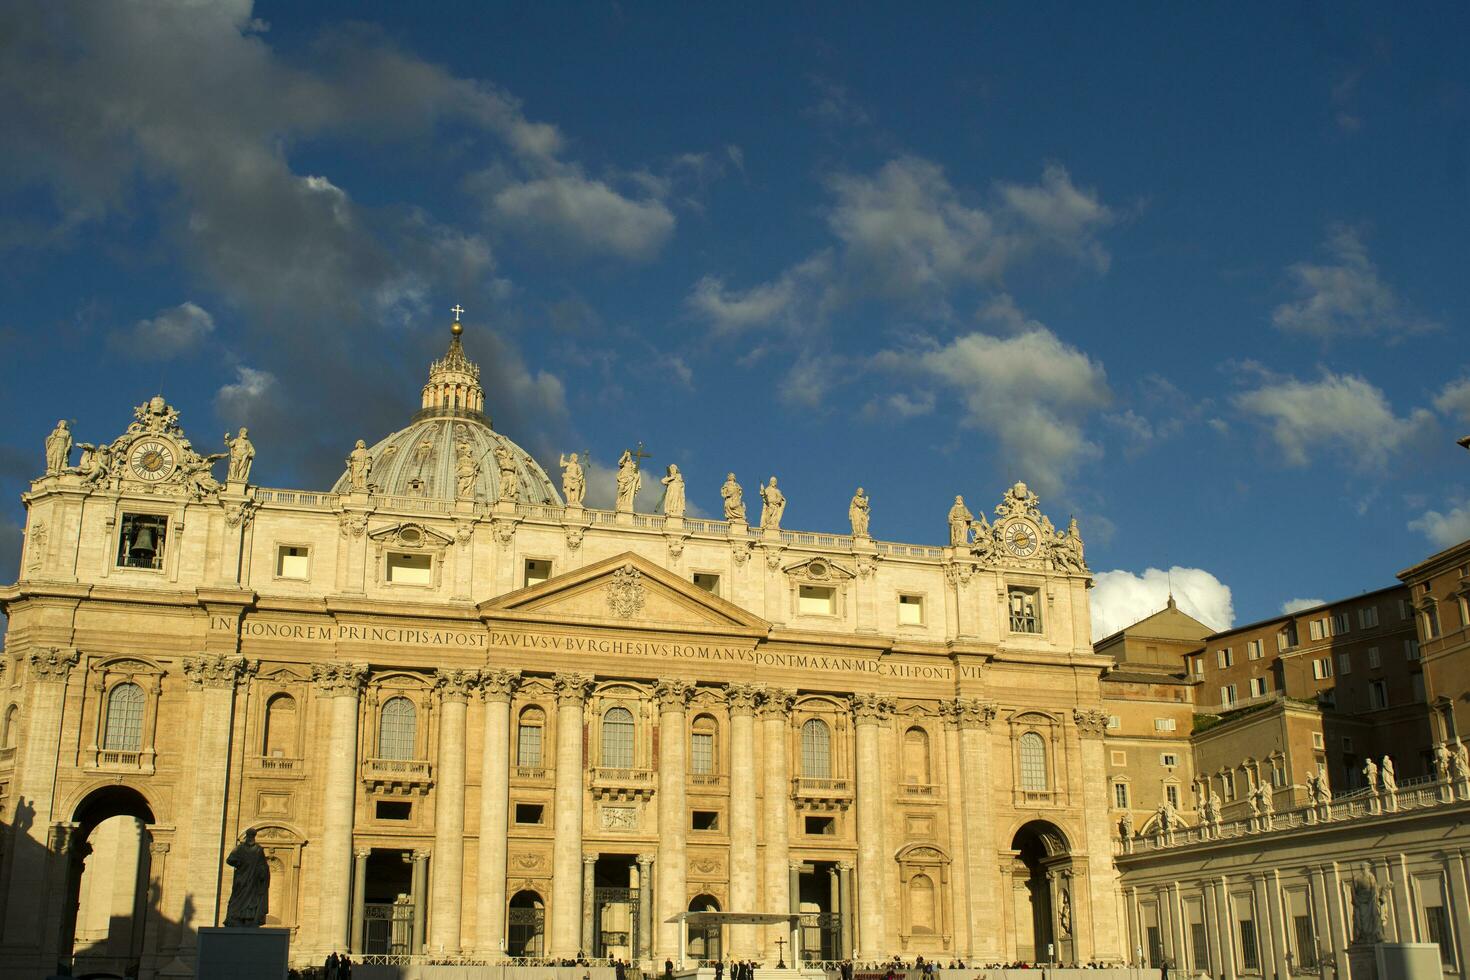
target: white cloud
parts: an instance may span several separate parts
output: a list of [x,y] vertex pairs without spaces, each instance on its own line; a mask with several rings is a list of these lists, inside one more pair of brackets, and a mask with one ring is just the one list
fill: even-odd
[[1217,632],[1230,628],[1235,622],[1231,589],[1207,570],[1175,566],[1168,570],[1149,568],[1140,575],[1124,570],[1102,572],[1095,576],[1095,586],[1090,595],[1093,641],[1101,639],[1165,608],[1171,588],[1179,609]]
[[1432,545],[1438,548],[1446,548],[1470,538],[1470,501],[1462,501],[1442,512],[1435,510],[1428,510],[1420,517],[1408,522],[1408,529],[1422,532]]
[[795,330],[817,318],[832,271],[832,256],[824,251],[786,270],[777,279],[742,290],[730,289],[723,277],[708,274],[697,281],[685,303],[690,311],[710,324],[716,334],[731,335],[751,328],[783,325]]
[[880,354],[873,362],[880,367],[921,372],[948,385],[965,406],[964,424],[989,432],[997,438],[1010,471],[1045,493],[1058,491],[1082,460],[1097,455],[1100,449],[1083,434],[1087,417],[1107,404],[1111,396],[1103,365],[1033,321],[1023,332],[1004,337],[976,331],[961,336],[944,345],[918,350]]
[[1435,324],[1415,314],[1381,276],[1357,230],[1339,225],[1331,228],[1324,247],[1331,260],[1324,263],[1299,262],[1289,267],[1288,272],[1298,299],[1278,306],[1272,313],[1272,322],[1280,329],[1322,338],[1411,333],[1435,328]]
[[129,356],[142,359],[165,359],[181,355],[194,349],[215,330],[215,322],[210,313],[192,301],[187,301],[177,306],[160,312],[155,317],[137,321],[130,329],[113,334],[109,339],[110,344]]
[[1295,598],[1286,601],[1281,604],[1280,610],[1282,614],[1289,615],[1307,609],[1323,605],[1325,600],[1318,598]]
[[899,391],[882,398],[871,399],[863,408],[864,416],[868,418],[906,420],[931,414],[935,408],[936,400],[934,393],[929,391],[917,391],[912,393]]
[[1434,398],[1434,407],[1442,413],[1452,417],[1463,424],[1470,425],[1470,377],[1465,377],[1447,384]]
[[276,376],[270,372],[241,365],[236,367],[236,380],[221,387],[216,393],[214,403],[216,414],[231,425],[258,425],[268,419],[275,419],[281,411],[281,393]]
[[622,195],[603,181],[588,178],[565,167],[561,172],[501,186],[488,201],[492,219],[526,237],[551,245],[631,259],[647,259],[657,252],[672,234],[676,222],[672,211],[657,197],[635,199]]
[[1380,468],[1390,456],[1433,425],[1433,417],[1426,409],[1416,409],[1403,418],[1395,415],[1383,392],[1359,376],[1325,372],[1320,380],[1312,382],[1267,376],[1259,387],[1236,394],[1232,400],[1237,409],[1264,424],[1290,466],[1304,466],[1314,454],[1330,451],[1345,457],[1360,469]]

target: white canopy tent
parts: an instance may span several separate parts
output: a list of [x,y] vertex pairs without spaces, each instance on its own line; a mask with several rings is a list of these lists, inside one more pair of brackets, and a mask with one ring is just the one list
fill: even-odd
[[685,965],[689,925],[704,926],[717,925],[721,927],[721,951],[725,950],[723,927],[730,925],[770,925],[787,924],[790,936],[788,948],[793,958],[792,966],[796,967],[799,955],[798,938],[800,915],[792,913],[728,912],[727,911],[689,911],[681,912],[665,921],[672,923],[680,923],[679,936],[679,968],[683,969]]

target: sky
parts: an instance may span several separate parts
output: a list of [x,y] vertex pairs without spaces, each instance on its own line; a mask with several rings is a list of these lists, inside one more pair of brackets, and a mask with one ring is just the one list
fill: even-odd
[[18,0],[0,14],[0,581],[18,571],[23,492],[43,468],[42,440],[58,418],[73,420],[78,441],[111,440],[152,393],[165,393],[196,446],[214,451],[225,427],[251,426],[261,486],[328,488],[355,438],[372,442],[406,423],[459,303],[494,425],[555,470],[559,452],[591,450],[593,500],[611,498],[609,468],[623,448],[644,442],[652,469],[680,465],[693,511],[715,513],[727,471],[748,487],[775,474],[788,498],[785,527],[845,532],[847,501],[858,485],[871,496],[874,537],[941,544],[953,495],[988,513],[1013,481],[1026,481],[1057,525],[1076,515],[1095,577],[1093,630],[1099,636],[1161,607],[1171,586],[1183,607],[1217,629],[1393,584],[1395,572],[1470,535],[1470,456],[1454,440],[1470,432],[1470,69],[1466,4],[878,4],[96,3]]

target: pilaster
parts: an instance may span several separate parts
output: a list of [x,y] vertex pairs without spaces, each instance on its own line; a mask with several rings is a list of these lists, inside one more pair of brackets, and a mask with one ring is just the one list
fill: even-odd
[[654,693],[659,706],[659,750],[658,827],[659,831],[657,884],[658,942],[654,952],[655,959],[675,957],[680,950],[679,933],[681,923],[668,920],[685,910],[686,893],[688,816],[686,803],[687,705],[694,688],[689,682],[679,679],[662,679],[655,684]]
[[[760,689],[748,684],[732,684],[726,689],[731,725],[730,774],[730,859],[729,863],[730,897],[729,905],[732,910],[757,908],[756,795],[754,791],[756,784],[754,713],[760,701]],[[729,928],[730,944],[729,956],[736,960],[752,959],[759,955],[754,926],[736,925]]]
[[435,685],[440,697],[438,776],[435,785],[435,867],[432,880],[429,948],[453,955],[460,951],[462,923],[465,774],[465,740],[467,701],[480,682],[479,672],[459,669],[442,669],[437,672]]
[[556,765],[554,799],[554,823],[553,876],[548,956],[576,958],[581,949],[581,886],[583,818],[583,760],[582,741],[584,704],[592,684],[592,675],[581,673],[563,673],[555,676],[557,706]]
[[885,957],[888,943],[883,895],[883,881],[885,868],[884,819],[882,783],[883,768],[880,756],[879,727],[893,712],[893,700],[872,694],[858,694],[853,697],[853,711],[856,723],[856,754],[855,761],[858,852],[857,873],[858,879],[859,959],[880,959]]
[[[366,664],[330,663],[313,664],[312,681],[318,695],[327,702],[328,728],[328,750],[323,782],[323,815],[321,849],[319,861],[320,887],[319,933],[313,944],[321,956],[345,949],[349,941],[348,928],[358,750],[358,714],[360,694],[368,673]],[[422,904],[423,896],[420,891],[415,899]]]
[[481,957],[498,960],[504,956],[506,893],[509,770],[510,764],[510,701],[521,679],[518,672],[507,670],[486,670],[481,675],[480,693],[485,707],[484,743],[481,761],[481,804],[479,830],[479,863],[477,885],[476,947]]
[[[787,738],[790,712],[794,699],[794,691],[768,687],[759,706],[763,736],[763,817],[765,836],[764,875],[764,907],[783,910],[788,904],[789,824],[790,812]],[[780,948],[774,941],[778,938],[787,939],[785,927],[765,927],[763,958],[772,962],[777,961]]]

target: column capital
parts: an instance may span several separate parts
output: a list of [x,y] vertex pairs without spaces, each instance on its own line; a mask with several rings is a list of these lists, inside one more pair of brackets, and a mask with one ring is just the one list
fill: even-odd
[[805,862],[801,861],[789,861],[788,864],[789,870],[793,872],[800,872],[805,866]]
[[984,728],[988,729],[997,712],[996,704],[978,699],[968,699],[960,698],[955,700],[955,714],[959,727],[967,729],[977,729]]
[[659,704],[661,713],[674,712],[683,712],[686,708],[695,688],[692,683],[682,679],[659,679],[654,686],[654,694]]
[[731,716],[749,716],[753,714],[761,698],[761,691],[757,686],[745,683],[733,683],[726,686],[726,698]]
[[837,863],[838,871],[850,873],[854,870],[855,866],[854,862],[848,861],[842,861]]
[[30,651],[28,658],[31,676],[39,682],[65,683],[72,668],[79,661],[79,653],[74,649],[51,647]]
[[312,665],[312,682],[319,695],[330,697],[346,696],[355,698],[359,695],[367,677],[368,667],[364,664],[334,663],[318,663]]
[[371,855],[371,848],[355,848],[353,852],[355,857],[360,860],[365,860]]
[[593,675],[586,673],[571,672],[555,674],[554,683],[558,704],[575,705],[580,705],[584,703],[593,683]]
[[149,845],[150,853],[160,857],[169,853],[171,847],[171,843],[167,841],[151,841]]
[[253,674],[258,667],[258,661],[247,661],[244,657],[221,655],[206,655],[198,657],[182,657],[182,665],[185,676],[191,688],[233,689],[238,681]]
[[431,850],[424,848],[420,848],[412,850],[412,859],[414,863],[418,863],[426,861],[431,857]]
[[599,855],[595,854],[586,854],[584,853],[582,857],[582,863],[586,866],[594,866],[599,859]]
[[859,725],[868,724],[875,724],[891,716],[896,707],[894,699],[871,693],[859,693],[852,696],[852,711]]
[[519,671],[503,669],[488,669],[481,671],[479,688],[482,700],[486,702],[509,702],[521,683],[521,676]]
[[478,671],[459,669],[441,669],[436,670],[434,685],[438,691],[442,702],[467,702],[471,692],[480,685],[480,675]]
[[1106,711],[1100,708],[1074,708],[1073,713],[1074,722],[1082,735],[1090,737],[1102,737],[1105,733],[1108,721],[1108,716]]
[[789,689],[766,687],[763,692],[763,696],[759,706],[759,711],[762,718],[783,717],[788,716],[795,700],[795,692]]
[[655,862],[655,855],[651,854],[644,853],[636,855],[636,863],[642,866],[652,866]]

